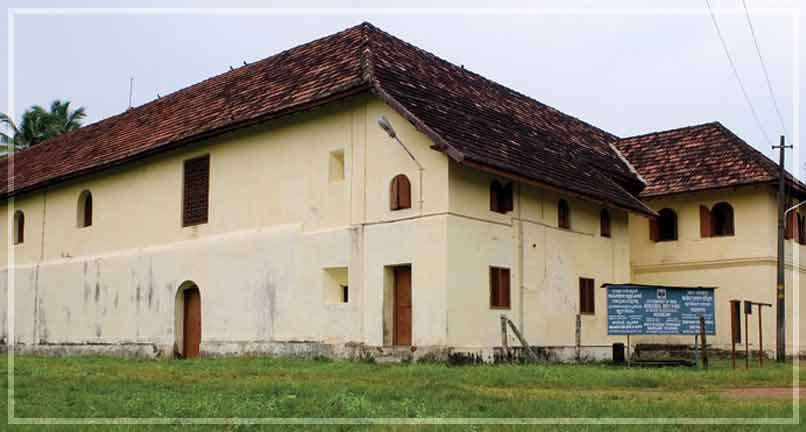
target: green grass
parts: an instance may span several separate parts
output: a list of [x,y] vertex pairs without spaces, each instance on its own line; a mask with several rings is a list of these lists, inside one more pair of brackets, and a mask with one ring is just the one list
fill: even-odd
[[[409,417],[413,418],[612,417],[792,417],[791,399],[737,399],[727,394],[728,389],[742,387],[784,387],[792,384],[792,366],[771,363],[763,369],[731,370],[728,363],[718,362],[708,371],[693,368],[629,369],[607,365],[525,365],[452,367],[440,364],[384,365],[339,361],[312,361],[259,358],[204,359],[180,361],[152,361],[103,358],[59,358],[15,356],[15,416],[72,418],[99,417],[185,417],[223,418],[238,417]],[[612,430],[643,430],[647,427],[608,426]],[[3,391],[7,392],[8,384],[5,373],[2,379]],[[736,430],[735,426],[722,426],[722,430]],[[368,426],[339,426],[343,429]],[[1,362],[8,369],[6,356]]]

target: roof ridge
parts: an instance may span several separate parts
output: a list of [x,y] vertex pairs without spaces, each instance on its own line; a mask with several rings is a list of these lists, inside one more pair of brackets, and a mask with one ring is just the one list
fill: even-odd
[[392,38],[428,56],[445,63],[457,71],[471,75],[497,88],[499,88],[511,94],[527,99],[532,102],[564,116],[572,118],[577,121],[598,131],[607,135],[611,138],[619,139],[617,135],[600,128],[577,117],[566,113],[550,105],[548,105],[532,97],[486,77],[467,68],[463,65],[459,66],[431,52],[410,43],[367,22],[363,24],[369,29],[386,37]]

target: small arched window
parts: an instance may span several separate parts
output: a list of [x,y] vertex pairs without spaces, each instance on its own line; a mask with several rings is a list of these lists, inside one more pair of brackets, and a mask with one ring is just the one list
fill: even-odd
[[602,209],[600,213],[600,235],[607,238],[611,237],[611,222],[610,215],[608,209]]
[[85,189],[79,196],[77,208],[77,225],[79,228],[84,227],[90,227],[93,223],[93,202],[91,193]]
[[513,210],[513,187],[511,182],[503,185],[497,180],[492,180],[490,187],[490,209],[491,211],[503,214]]
[[566,229],[570,229],[571,225],[570,220],[570,208],[566,200],[560,199],[558,202],[558,227]]
[[411,208],[411,187],[409,179],[405,175],[401,174],[393,178],[390,185],[390,210],[398,210]]
[[658,212],[659,215],[656,220],[650,220],[650,236],[653,241],[670,241],[677,240],[678,235],[677,222],[677,216],[673,209],[664,208]]
[[14,229],[13,236],[14,244],[22,244],[24,241],[24,229],[25,221],[24,214],[21,210],[17,210],[14,215]]
[[711,211],[712,236],[734,236],[734,214],[732,206],[725,202],[715,204]]

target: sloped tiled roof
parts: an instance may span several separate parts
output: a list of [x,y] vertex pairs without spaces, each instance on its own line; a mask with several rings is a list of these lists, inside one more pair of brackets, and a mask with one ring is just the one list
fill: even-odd
[[[15,169],[9,182],[0,186],[0,195],[9,196],[128,162],[239,127],[247,126],[363,92],[375,93],[434,142],[434,147],[463,164],[565,192],[596,202],[646,214],[654,213],[635,196],[644,185],[612,145],[618,137],[443,60],[365,23],[206,80],[146,104],[16,153],[11,159]],[[8,164],[0,162],[0,174],[7,178]]]
[[[778,165],[718,122],[709,123],[625,138],[617,141],[616,146],[635,168],[648,185],[641,193],[641,197],[650,197],[755,184],[778,182]],[[789,188],[793,193],[803,194],[806,188],[787,172]]]

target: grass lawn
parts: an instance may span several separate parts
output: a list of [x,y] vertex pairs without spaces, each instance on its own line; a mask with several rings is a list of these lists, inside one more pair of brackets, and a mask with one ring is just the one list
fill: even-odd
[[[15,417],[196,417],[215,418],[238,417],[431,417],[451,418],[574,417],[792,417],[792,399],[767,395],[760,397],[737,397],[731,389],[750,387],[786,387],[792,385],[792,365],[769,364],[763,369],[731,370],[728,362],[718,362],[708,371],[693,368],[629,369],[607,365],[493,365],[452,367],[440,364],[383,365],[357,362],[248,358],[149,361],[106,358],[58,358],[15,356]],[[646,430],[649,426],[609,425],[610,430]],[[371,426],[341,425],[336,429],[367,428]],[[772,426],[771,429],[794,430],[797,426]],[[806,404],[800,404],[801,418],[806,417]],[[3,373],[3,391],[7,393],[8,379]],[[472,429],[492,429],[501,427],[478,425]],[[737,426],[719,426],[720,430],[736,430]],[[539,428],[535,426],[509,426],[513,429]],[[669,429],[697,429],[693,426],[678,426]],[[7,356],[2,356],[2,363],[7,371]],[[218,425],[212,428],[238,428]]]

